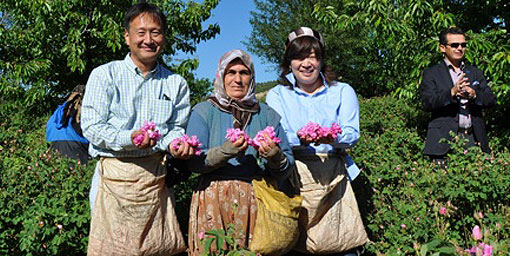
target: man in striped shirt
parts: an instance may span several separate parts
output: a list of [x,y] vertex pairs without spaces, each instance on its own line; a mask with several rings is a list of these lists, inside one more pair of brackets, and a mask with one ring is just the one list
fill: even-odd
[[[166,18],[159,8],[146,2],[132,6],[127,12],[124,21],[126,43],[129,47],[130,51],[123,60],[113,61],[96,68],[92,72],[87,83],[82,108],[81,126],[85,137],[90,141],[89,152],[91,156],[100,158],[96,170],[99,178],[96,185],[93,180],[91,201],[93,208],[88,253],[92,255],[111,255],[122,251],[130,255],[170,252],[177,248],[166,248],[182,239],[178,226],[176,237],[160,232],[169,232],[176,228],[171,226],[175,217],[170,193],[164,185],[166,171],[163,164],[163,151],[169,151],[174,158],[189,159],[194,153],[194,149],[184,142],[177,150],[169,146],[172,140],[183,135],[185,126],[190,113],[189,91],[186,81],[180,76],[171,72],[160,64],[157,59],[164,49],[167,24]],[[150,137],[141,128],[145,122],[154,122],[161,136],[159,140]],[[143,133],[143,140],[139,143],[135,143],[135,137]],[[127,237],[116,237],[119,233]],[[152,231],[160,233],[155,237]],[[129,241],[142,241],[133,244]]]

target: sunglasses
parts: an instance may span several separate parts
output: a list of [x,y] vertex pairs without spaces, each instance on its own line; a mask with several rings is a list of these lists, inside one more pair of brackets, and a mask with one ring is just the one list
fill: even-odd
[[461,43],[457,43],[445,44],[453,48],[459,48],[457,47],[462,46],[462,48],[466,48],[467,47],[467,43],[465,42]]

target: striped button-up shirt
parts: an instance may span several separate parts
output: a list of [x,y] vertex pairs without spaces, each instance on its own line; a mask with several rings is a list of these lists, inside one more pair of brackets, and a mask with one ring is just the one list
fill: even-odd
[[[136,157],[149,155],[159,151],[166,151],[170,142],[175,138],[182,136],[190,113],[189,90],[186,81],[180,76],[171,72],[159,64],[144,77],[139,69],[128,54],[124,60],[114,61],[96,68],[92,72],[87,83],[82,106],[81,125],[84,136],[90,141],[89,152],[91,156],[122,157]],[[131,137],[133,132],[140,129],[145,121],[152,121],[156,123],[157,128],[162,135],[155,147],[147,149],[139,149],[133,145]]]

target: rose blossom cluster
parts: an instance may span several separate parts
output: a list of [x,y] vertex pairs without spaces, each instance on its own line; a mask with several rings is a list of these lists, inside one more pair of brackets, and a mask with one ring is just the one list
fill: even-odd
[[248,141],[248,145],[252,146],[256,149],[258,149],[262,141],[263,142],[267,142],[267,137],[268,137],[274,142],[278,144],[281,143],[281,139],[279,139],[276,135],[274,131],[274,127],[270,126],[267,126],[266,128],[258,132],[255,138],[251,139],[246,133],[246,132],[238,128],[228,128],[227,131],[226,139],[228,139],[232,142],[234,142],[240,138],[242,136]]
[[189,136],[185,134],[184,136],[174,139],[171,143],[171,147],[176,150],[178,150],[181,145],[185,142],[187,142],[195,151],[195,155],[200,155],[201,151],[201,150],[199,147],[203,146],[202,145],[198,139],[197,136]]
[[255,138],[249,140],[248,143],[250,145],[257,149],[260,147],[262,141],[267,143],[267,137],[273,141],[278,144],[281,143],[281,139],[277,138],[274,131],[274,127],[270,126],[267,126],[266,128],[258,132]]
[[150,122],[144,121],[144,125],[139,129],[144,133],[141,133],[135,136],[134,141],[134,142],[136,146],[140,145],[143,141],[146,133],[147,135],[148,133],[148,137],[157,141],[161,138],[161,133],[160,135],[159,130],[156,129],[156,125],[154,122]]
[[483,243],[479,243],[478,246],[475,246],[468,250],[464,250],[467,252],[471,255],[474,256],[491,256],[493,252],[493,247],[490,245]]
[[[476,256],[482,255],[480,256],[491,256],[493,252],[493,246],[489,245],[482,242],[477,245],[479,246],[474,246],[470,249],[466,249],[465,252],[467,252],[471,255]],[[475,240],[481,240],[483,235],[480,228],[477,224],[473,229],[472,231],[472,235]]]
[[311,140],[316,143],[318,143],[321,141],[327,141],[336,140],[338,134],[342,132],[341,128],[337,123],[333,123],[330,127],[321,127],[318,123],[312,122],[308,122],[305,126],[298,130],[297,134],[300,139],[305,140]]
[[228,128],[226,132],[227,133],[225,138],[230,140],[232,143],[236,141],[241,137],[244,137],[245,139],[245,140],[249,141],[250,138],[249,137],[246,133],[246,132],[238,128]]

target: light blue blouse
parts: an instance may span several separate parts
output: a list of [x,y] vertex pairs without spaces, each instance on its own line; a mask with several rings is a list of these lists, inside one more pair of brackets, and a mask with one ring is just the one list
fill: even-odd
[[[287,86],[279,85],[271,89],[268,93],[266,99],[267,104],[275,110],[282,118],[281,123],[286,133],[289,143],[292,147],[293,151],[296,155],[304,154],[327,153],[337,153],[355,145],[360,136],[359,125],[359,106],[357,97],[352,87],[348,84],[335,81],[333,85],[329,85],[321,73],[321,77],[325,86],[311,96],[296,86],[291,89]],[[307,145],[302,145],[297,135],[297,131],[311,121],[319,124],[322,126],[330,126],[334,122],[338,123],[343,131],[333,144]],[[350,179],[354,180],[360,172],[358,167],[353,162],[350,157],[347,157],[347,169]],[[295,85],[295,79],[293,73],[288,73],[287,78],[291,83]]]

